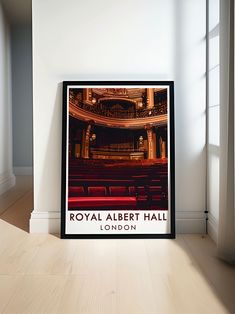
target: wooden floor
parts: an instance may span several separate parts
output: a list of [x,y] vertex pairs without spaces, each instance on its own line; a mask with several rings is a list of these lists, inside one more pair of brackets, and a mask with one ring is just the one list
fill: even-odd
[[58,236],[48,235],[37,235],[28,233],[28,223],[30,212],[32,208],[32,186],[30,177],[17,177],[17,186],[0,197],[0,313],[54,313],[109,314],[116,313],[125,314],[178,313],[195,314],[206,313],[210,314],[219,313],[235,313],[235,269],[228,266],[216,258],[216,247],[209,237],[205,237],[198,235],[178,235],[176,240],[60,240]]

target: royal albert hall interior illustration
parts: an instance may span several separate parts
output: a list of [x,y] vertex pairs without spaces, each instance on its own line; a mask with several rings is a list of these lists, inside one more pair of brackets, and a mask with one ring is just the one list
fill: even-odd
[[69,93],[69,135],[68,156],[69,162],[68,185],[68,210],[103,209],[145,209],[168,210],[168,141],[167,88],[159,86],[158,88],[70,88]]

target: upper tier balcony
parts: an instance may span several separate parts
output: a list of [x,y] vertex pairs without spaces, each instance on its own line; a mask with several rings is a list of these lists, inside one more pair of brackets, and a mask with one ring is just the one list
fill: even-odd
[[148,124],[155,125],[160,125],[167,124],[167,103],[162,103],[157,105],[152,108],[144,108],[136,109],[132,108],[124,109],[115,109],[102,106],[100,103],[94,104],[87,102],[83,102],[73,97],[70,97],[69,102],[69,111],[70,115],[78,119],[87,121],[92,120],[97,124],[109,126],[113,127],[136,128],[140,128]]

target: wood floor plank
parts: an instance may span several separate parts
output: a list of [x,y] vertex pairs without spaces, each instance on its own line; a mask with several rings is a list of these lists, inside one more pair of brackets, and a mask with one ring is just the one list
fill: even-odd
[[58,237],[52,235],[30,234],[25,231],[30,212],[29,209],[32,204],[32,191],[25,189],[17,200],[17,187],[13,191],[12,204],[9,193],[4,200],[10,205],[0,217],[0,313],[15,314],[35,313],[122,314],[213,314],[235,313],[235,269],[227,265],[216,258],[216,246],[209,238],[198,235],[177,235],[176,240],[152,240],[148,239],[138,240],[62,240]]
[[[43,235],[39,237],[34,235],[32,236],[27,233],[23,231],[18,229],[19,233],[14,233],[15,236],[9,237],[3,241],[0,241],[0,274],[24,274],[27,272],[28,268],[36,253],[42,245],[47,242],[48,235]],[[16,229],[18,228],[13,227],[9,227],[12,229]]]
[[[102,274],[97,273],[89,276],[69,276],[69,285],[71,282],[74,287],[74,294],[77,294],[76,305],[74,303],[71,309],[72,303],[65,308],[66,303],[64,303],[66,294],[68,295],[68,289],[71,295],[71,285],[67,286],[67,290],[65,295],[61,302],[60,309],[64,309],[65,314],[67,309],[67,313],[81,313],[108,314],[112,314],[117,313],[115,286],[115,277],[112,275],[105,276]],[[81,277],[83,279],[81,282]]]
[[5,211],[1,214],[0,219],[1,219],[27,232],[29,232],[29,223],[30,217],[32,210],[33,199],[33,195],[32,191],[28,191],[15,203],[11,206]]
[[76,254],[74,256],[71,272],[71,274],[75,274],[88,275],[98,273],[103,273],[107,275],[109,272],[113,272],[116,266],[116,254],[117,240],[82,240],[77,242]]
[[221,298],[226,307],[230,313],[235,313],[235,300],[234,296],[235,286],[235,268],[221,260],[217,256],[217,249],[214,243],[208,236],[190,235],[183,235],[182,237],[184,240],[191,258],[198,266],[203,276],[206,277],[208,282],[213,286],[217,296]]
[[72,264],[77,244],[77,241],[71,240],[62,240],[54,236],[50,235],[39,249],[35,255],[28,268],[26,273],[31,275],[36,274],[50,275],[51,274],[67,274],[71,273]]
[[1,214],[7,209],[18,201],[21,197],[25,195],[26,192],[32,191],[32,177],[30,176],[19,176],[17,177],[16,178],[16,185],[12,188],[0,196],[0,214]]
[[152,283],[147,254],[145,248],[145,240],[128,240],[126,241],[119,241],[118,246],[117,269],[117,309],[118,313],[125,313],[148,314],[157,313],[157,305],[153,296]]
[[7,306],[11,300],[22,278],[22,276],[18,275],[19,276],[0,275],[0,313],[4,313],[4,311]]
[[4,310],[4,313],[14,314],[15,313],[56,313],[55,310],[60,301],[67,278],[64,276],[44,276],[33,275],[29,276],[23,276],[12,297],[10,301]]

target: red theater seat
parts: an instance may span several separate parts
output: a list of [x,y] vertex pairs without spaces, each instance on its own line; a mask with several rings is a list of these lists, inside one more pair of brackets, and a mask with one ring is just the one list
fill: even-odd
[[136,206],[136,197],[111,197],[107,196],[109,197],[69,197],[68,204],[69,209],[84,208],[89,208],[106,207],[104,208],[111,207],[121,207]]
[[109,189],[110,196],[128,196],[129,194],[129,192],[128,187],[122,186],[110,186]]
[[105,196],[106,194],[106,188],[102,186],[96,186],[94,187],[88,187],[88,196],[94,197],[98,197]]
[[81,196],[85,196],[85,194],[84,187],[82,186],[73,186],[69,187],[69,197],[78,196],[76,197]]
[[98,208],[101,209],[113,208],[125,209],[142,208],[166,208],[168,198],[167,194],[168,182],[167,176],[168,168],[167,161],[151,161],[147,160],[141,161],[124,161],[100,160],[78,160],[72,159],[70,163],[69,172],[69,209],[83,208],[92,209]]
[[150,186],[149,188],[149,192],[154,195],[157,194],[161,194],[162,187],[160,186]]
[[132,196],[136,196],[137,192],[136,194],[136,188],[133,186],[129,186],[129,195]]
[[145,186],[139,186],[137,187],[138,199],[140,198],[143,199],[147,199],[147,194]]
[[161,201],[162,200],[161,195],[152,195],[152,200],[155,201]]

